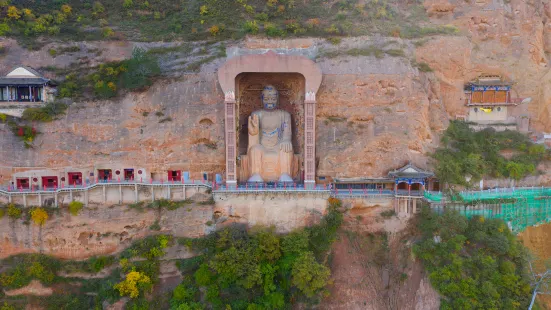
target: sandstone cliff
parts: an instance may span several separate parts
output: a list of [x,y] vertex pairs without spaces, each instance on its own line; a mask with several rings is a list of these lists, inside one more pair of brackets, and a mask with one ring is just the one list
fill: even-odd
[[[271,47],[303,49],[313,47],[324,76],[318,99],[317,147],[318,175],[331,176],[384,176],[388,170],[411,160],[422,167],[429,165],[426,154],[437,145],[439,132],[446,127],[447,120],[465,114],[463,84],[481,74],[500,74],[514,81],[514,97],[533,99],[530,104],[518,106],[514,113],[530,115],[532,131],[550,131],[551,99],[547,85],[550,80],[547,52],[551,50],[550,5],[549,1],[493,0],[467,2],[459,1],[431,0],[423,3],[433,25],[451,25],[459,29],[455,35],[430,37],[410,40],[378,37],[345,38],[336,47],[321,39],[273,41],[249,40],[244,43],[226,42],[226,46],[239,45],[260,49]],[[224,60],[220,59],[203,65],[199,73],[186,72],[177,54],[163,60],[162,65],[166,78],[158,81],[144,93],[129,93],[118,99],[107,101],[80,101],[73,104],[64,118],[55,122],[38,126],[42,133],[35,143],[35,149],[25,149],[6,127],[0,127],[0,138],[3,142],[0,157],[4,180],[12,173],[11,167],[59,167],[111,162],[131,162],[147,166],[152,171],[163,171],[172,165],[190,171],[197,177],[200,172],[221,173],[225,170],[222,109],[222,96],[215,73]],[[2,72],[19,63],[36,68],[49,66],[66,67],[74,63],[88,66],[129,57],[133,46],[156,47],[167,44],[119,42],[83,43],[80,52],[52,57],[47,51],[64,43],[52,43],[37,51],[26,51],[10,40],[3,40],[8,52],[0,60]],[[346,52],[352,49],[362,50],[373,47],[400,50],[398,55],[355,55]],[[420,72],[417,63],[427,63],[434,72]],[[159,123],[165,117],[173,120]]]

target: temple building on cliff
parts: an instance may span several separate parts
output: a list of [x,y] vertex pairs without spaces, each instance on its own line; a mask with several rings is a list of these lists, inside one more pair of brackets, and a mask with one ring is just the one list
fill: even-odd
[[521,109],[516,107],[523,102],[523,98],[512,98],[511,93],[513,83],[497,75],[483,75],[466,84],[464,90],[466,96],[465,100],[465,104],[468,109],[468,113],[466,117],[466,121],[473,123],[477,129],[482,129],[488,127],[492,127],[497,130],[503,130],[507,129],[514,130],[518,130],[522,132],[528,132],[529,119],[526,113],[522,113]]
[[50,102],[54,100],[55,90],[55,86],[52,81],[44,77],[39,73],[33,69],[28,67],[21,66],[13,69],[5,76],[0,78],[0,102],[7,103],[37,103]]

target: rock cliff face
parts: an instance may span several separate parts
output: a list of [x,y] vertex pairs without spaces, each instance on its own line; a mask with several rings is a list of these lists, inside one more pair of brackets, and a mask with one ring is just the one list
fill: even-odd
[[[514,81],[513,97],[532,98],[531,104],[518,106],[513,113],[528,113],[531,118],[531,129],[535,131],[551,131],[551,95],[547,86],[551,79],[546,52],[551,51],[551,4],[547,1],[496,0],[460,1],[430,0],[423,4],[430,16],[430,24],[451,25],[459,29],[456,35],[407,40],[377,37],[345,39],[336,47],[320,39],[275,41],[250,40],[243,43],[225,42],[229,45],[241,44],[251,48],[312,48],[325,77],[318,96],[317,151],[319,176],[382,176],[389,170],[410,160],[423,167],[428,166],[426,154],[437,145],[439,132],[446,127],[448,119],[465,114],[463,84],[481,74],[500,74]],[[87,165],[91,163],[130,162],[148,167],[151,172],[163,171],[170,166],[188,170],[197,178],[201,172],[221,173],[225,170],[222,107],[222,96],[215,73],[224,60],[220,59],[204,65],[198,74],[182,71],[179,59],[170,58],[161,64],[169,77],[157,82],[145,92],[127,94],[117,100],[92,102],[83,101],[73,104],[63,119],[38,127],[43,134],[38,137],[35,149],[25,149],[6,127],[0,127],[0,138],[3,142],[0,158],[4,183],[12,172],[11,167],[57,167]],[[82,51],[53,57],[47,51],[63,44],[50,44],[37,51],[26,51],[9,39],[2,43],[9,48],[0,61],[0,70],[5,71],[19,63],[36,68],[50,66],[65,67],[75,63],[93,66],[99,63],[129,57],[134,46],[152,47],[160,45],[125,42],[78,43]],[[367,49],[374,46],[403,51],[397,55],[358,56],[346,51]],[[414,63],[427,63],[434,72],[420,72]],[[160,122],[169,117],[173,120]]]
[[[165,233],[182,237],[199,237],[204,235],[210,228],[208,221],[213,222],[213,206],[207,205],[190,205],[173,211],[157,211],[149,210],[142,212],[130,209],[126,206],[84,208],[78,216],[72,216],[66,211],[59,212],[50,218],[44,226],[40,227],[30,223],[25,223],[21,220],[14,220],[6,216],[0,219],[0,258],[21,253],[35,253],[39,252],[65,259],[84,259],[97,255],[108,255],[122,251],[134,241],[149,235],[159,233]],[[160,226],[160,232],[149,229],[157,220]]]

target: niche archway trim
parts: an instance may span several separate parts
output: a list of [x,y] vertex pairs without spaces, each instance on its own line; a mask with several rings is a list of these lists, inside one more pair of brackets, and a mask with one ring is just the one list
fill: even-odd
[[237,75],[244,72],[267,73],[299,73],[303,75],[305,79],[305,92],[316,94],[320,86],[322,79],[322,73],[318,65],[311,60],[303,56],[287,55],[276,54],[273,50],[263,54],[256,54],[239,56],[229,59],[218,71],[218,79],[224,94],[235,93],[235,79]]

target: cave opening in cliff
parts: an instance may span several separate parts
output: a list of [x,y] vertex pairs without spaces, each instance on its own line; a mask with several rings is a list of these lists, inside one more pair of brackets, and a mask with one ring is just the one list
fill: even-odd
[[68,177],[69,185],[82,185],[82,173],[80,172],[68,172]]
[[29,183],[29,178],[17,178],[16,180],[17,188],[22,189],[29,189],[29,187],[30,181]]
[[133,180],[134,180],[134,169],[124,169],[124,180],[128,181]]
[[49,189],[56,188],[57,188],[58,184],[58,177],[56,176],[43,176],[42,179],[42,186]]
[[112,170],[110,169],[98,169],[98,178],[101,182],[102,181],[106,182],[112,179]]
[[180,181],[181,179],[181,171],[179,170],[169,170],[168,173],[168,181]]

